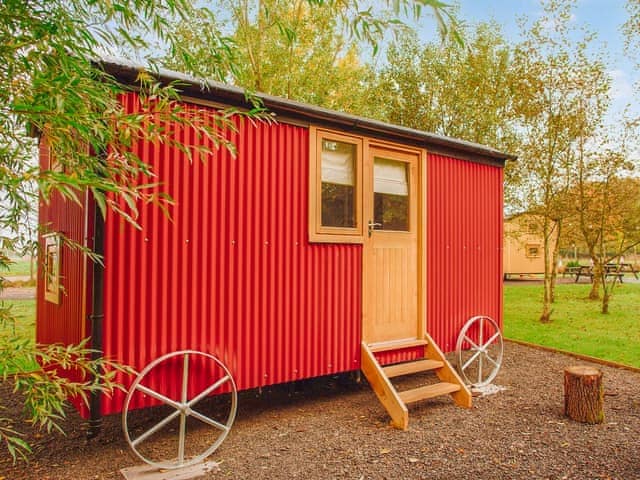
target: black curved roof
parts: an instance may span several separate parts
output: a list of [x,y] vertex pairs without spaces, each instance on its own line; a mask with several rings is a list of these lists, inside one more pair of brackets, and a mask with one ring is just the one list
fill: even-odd
[[[506,160],[516,160],[514,156],[483,145],[357,116],[283,98],[260,93],[254,95],[259,98],[267,109],[279,116],[353,133],[359,133],[423,147],[433,152],[451,155],[467,160],[503,166]],[[106,71],[124,84],[135,84],[139,71],[144,70],[157,76],[162,83],[177,82],[182,95],[242,108],[251,108],[244,89],[209,80],[201,80],[185,74],[165,69],[151,71],[146,67],[122,59],[106,57],[96,62]]]

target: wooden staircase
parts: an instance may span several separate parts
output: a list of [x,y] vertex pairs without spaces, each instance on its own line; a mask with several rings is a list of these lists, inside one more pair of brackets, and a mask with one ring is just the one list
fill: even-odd
[[[472,403],[471,393],[430,336],[426,334],[424,339],[367,345],[366,341],[362,343],[362,370],[369,383],[380,401],[391,417],[391,422],[394,427],[407,430],[409,421],[407,405],[418,401],[443,395],[449,394],[457,405],[470,408]],[[409,390],[398,392],[389,379],[395,377],[413,374],[427,371],[433,371],[441,382],[431,385],[423,386]],[[412,361],[395,364],[383,367],[379,364],[374,353],[404,349],[413,347],[424,347],[424,358]]]

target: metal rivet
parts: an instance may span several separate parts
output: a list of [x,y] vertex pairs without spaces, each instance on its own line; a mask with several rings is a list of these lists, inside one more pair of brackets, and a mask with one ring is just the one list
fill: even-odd
[[186,238],[185,243],[189,243],[189,239],[187,239]]
[[144,240],[146,242],[150,241],[149,240],[149,238],[145,237]]

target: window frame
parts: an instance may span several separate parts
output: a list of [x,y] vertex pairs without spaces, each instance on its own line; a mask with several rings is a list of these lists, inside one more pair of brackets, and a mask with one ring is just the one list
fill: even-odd
[[[59,305],[61,297],[61,272],[62,236],[59,232],[54,232],[43,235],[44,247],[43,277],[44,293],[44,297],[46,301]],[[55,254],[55,260],[52,265],[50,259],[50,253],[52,250]]]
[[[525,246],[525,256],[528,258],[540,258],[541,255],[540,250],[540,244],[534,243],[527,243]],[[536,249],[537,254],[531,254],[530,249]]]
[[[363,214],[362,210],[363,202],[363,172],[364,138],[319,128],[311,126],[309,134],[309,241],[320,243],[356,243],[360,244],[364,242]],[[355,145],[356,154],[355,163],[355,227],[331,227],[322,225],[322,144],[323,140],[335,141]]]

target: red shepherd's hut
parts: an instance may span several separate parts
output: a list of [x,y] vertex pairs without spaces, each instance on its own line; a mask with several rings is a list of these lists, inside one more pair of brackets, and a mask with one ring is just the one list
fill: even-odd
[[[502,248],[503,166],[510,156],[483,146],[266,95],[258,95],[278,122],[251,122],[238,118],[231,138],[237,149],[235,157],[223,149],[207,162],[189,162],[179,149],[140,142],[133,149],[150,165],[174,203],[170,219],[156,206],[140,205],[139,230],[109,212],[103,222],[88,194],[80,206],[57,197],[40,205],[40,221],[49,233],[40,240],[48,262],[45,282],[39,282],[37,301],[37,341],[41,343],[73,343],[87,337],[108,357],[139,370],[157,358],[175,350],[202,351],[216,356],[227,368],[239,390],[362,369],[398,427],[407,428],[407,402],[449,392],[459,404],[470,406],[469,392],[440,353],[454,350],[458,332],[470,317],[481,314],[502,322]],[[201,82],[174,72],[160,71],[160,81],[182,81],[183,102],[206,108],[249,108],[243,90],[211,82],[204,89]],[[414,360],[436,371],[443,383],[406,394],[396,392],[387,377],[417,370],[405,362]],[[95,269],[80,251],[61,245],[60,235],[104,253],[104,270]],[[139,68],[125,63],[106,61],[103,68],[122,82],[133,84]],[[94,416],[122,411],[125,395],[119,392],[102,400]],[[121,96],[126,111],[135,113],[141,104],[135,91]],[[40,138],[40,164],[49,169],[47,137]],[[165,374],[153,388],[171,390],[176,380]],[[185,128],[175,132],[185,144],[199,139]],[[154,399],[134,401],[130,407],[154,404]],[[380,366],[400,363],[394,372]],[[193,391],[206,387],[196,379]]]

